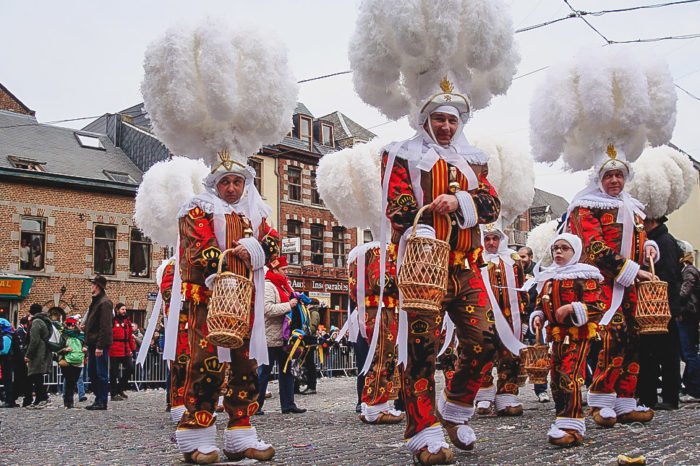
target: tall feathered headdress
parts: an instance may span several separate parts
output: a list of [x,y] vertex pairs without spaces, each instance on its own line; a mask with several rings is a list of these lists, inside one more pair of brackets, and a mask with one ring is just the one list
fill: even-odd
[[495,188],[501,203],[501,218],[503,226],[510,225],[518,215],[526,211],[532,204],[535,192],[534,187],[534,163],[532,158],[525,149],[520,149],[513,143],[492,138],[483,138],[475,137],[472,141],[473,145],[480,149],[489,156],[488,167],[488,179]]
[[379,239],[380,225],[384,215],[382,211],[381,192],[381,158],[383,143],[376,138],[365,144],[360,144],[323,156],[319,163],[316,175],[317,186],[319,193],[325,204],[342,225],[347,227],[370,228],[375,239]]
[[504,94],[511,84],[519,59],[514,43],[514,33],[511,17],[504,2],[496,0],[366,0],[361,5],[354,32],[349,47],[349,56],[355,89],[361,99],[394,120],[410,114],[412,125],[417,126],[421,123],[416,117],[424,103],[436,94],[447,91],[437,86],[447,76],[455,87],[449,93],[466,94],[473,110],[486,107],[494,95]]
[[645,205],[645,213],[651,218],[658,219],[670,214],[679,208],[688,200],[693,188],[697,183],[697,173],[688,157],[674,149],[666,146],[655,148],[649,148],[644,151],[641,156],[633,165],[635,177],[626,187],[629,193],[640,202]]
[[538,162],[552,162],[561,158],[568,169],[583,170],[593,167],[599,170],[609,163],[630,170],[627,164],[638,158],[647,142],[656,147],[670,140],[676,120],[676,94],[671,74],[667,65],[662,59],[637,53],[625,48],[605,47],[584,52],[565,64],[551,68],[534,93],[530,114],[530,134],[532,149]]
[[160,245],[175,247],[177,241],[178,231],[178,212],[183,204],[204,189],[203,180],[209,173],[209,169],[202,160],[195,160],[183,157],[173,157],[172,159],[159,162],[154,165],[144,174],[135,199],[134,220],[139,229],[147,236]]
[[242,27],[232,28],[210,19],[195,27],[178,26],[170,29],[148,47],[144,63],[145,75],[141,88],[145,105],[156,135],[173,154],[204,159],[214,171],[239,171],[250,183],[253,172],[247,169],[247,159],[265,144],[279,143],[290,130],[298,88],[287,62],[286,50],[281,42],[270,38],[269,31]]
[[[551,258],[549,252],[549,248],[552,241],[557,234],[558,220],[551,220],[551,221],[543,223],[539,225],[529,232],[526,244],[533,252],[533,257],[535,261]],[[550,265],[546,259],[544,265]]]

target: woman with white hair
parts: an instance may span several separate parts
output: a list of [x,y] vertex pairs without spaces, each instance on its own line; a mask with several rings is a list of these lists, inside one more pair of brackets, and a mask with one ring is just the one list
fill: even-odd
[[530,326],[541,330],[546,320],[548,338],[552,341],[551,384],[556,411],[556,419],[548,433],[549,442],[554,445],[565,447],[581,445],[585,431],[585,419],[582,407],[581,386],[584,382],[586,358],[588,354],[590,341],[596,336],[597,324],[603,313],[604,306],[600,291],[600,283],[604,279],[596,267],[579,262],[583,248],[581,240],[572,234],[564,233],[556,236],[551,245],[552,266],[543,268],[539,264],[535,267],[538,295],[536,309],[530,316]]

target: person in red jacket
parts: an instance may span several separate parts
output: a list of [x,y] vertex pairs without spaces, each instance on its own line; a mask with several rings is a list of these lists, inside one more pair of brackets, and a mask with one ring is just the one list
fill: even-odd
[[133,372],[133,360],[132,356],[136,349],[131,322],[128,318],[126,306],[122,303],[118,303],[116,306],[112,329],[113,343],[109,350],[110,362],[110,393],[112,401],[121,401],[128,398],[125,391],[128,387],[129,380]]

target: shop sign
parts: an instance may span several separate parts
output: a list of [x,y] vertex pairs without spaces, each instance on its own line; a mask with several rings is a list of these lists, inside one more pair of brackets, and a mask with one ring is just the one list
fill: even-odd
[[292,238],[283,238],[281,242],[281,254],[291,254],[300,253],[301,249],[300,238],[296,237]]
[[22,291],[23,279],[14,279],[2,278],[0,281],[0,295],[7,295],[20,296]]

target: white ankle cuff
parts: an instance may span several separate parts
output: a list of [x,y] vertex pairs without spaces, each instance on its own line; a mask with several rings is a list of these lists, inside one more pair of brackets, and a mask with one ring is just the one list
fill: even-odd
[[386,411],[390,409],[389,403],[385,402],[377,405],[369,405],[365,403],[362,403],[362,411],[368,421],[373,421],[377,419],[381,413]]
[[636,400],[633,398],[616,398],[614,405],[614,409],[615,413],[619,416],[636,410],[637,406]]
[[491,386],[486,388],[479,388],[475,398],[475,402],[486,401],[493,402],[495,398],[497,390],[496,385]]
[[495,396],[495,407],[497,411],[503,410],[509,407],[514,407],[521,406],[522,403],[519,402],[516,395],[510,394],[499,394]]
[[181,453],[190,453],[198,449],[202,453],[210,453],[219,449],[216,446],[216,426],[213,425],[206,428],[182,429],[176,430],[176,436],[178,447]]
[[562,438],[567,435],[567,433],[559,428],[556,424],[551,424],[550,427],[549,431],[547,432],[547,436],[551,438],[557,439]]
[[263,442],[258,439],[255,427],[237,427],[239,428],[227,429],[224,432],[224,450],[235,453],[251,448],[258,450],[264,450],[270,447],[270,445]]
[[434,454],[439,452],[441,448],[449,448],[449,446],[445,440],[443,431],[441,425],[435,425],[422,430],[406,441],[406,448],[410,450],[414,454],[419,452],[422,448],[427,447],[429,452]]
[[474,414],[475,409],[472,407],[468,407],[462,406],[447,400],[444,392],[442,392],[438,401],[438,410],[442,418],[447,421],[457,424],[463,424],[469,421]]
[[171,420],[176,424],[178,424],[184,413],[185,413],[186,409],[184,405],[180,406],[174,407],[172,407],[170,412]]
[[575,430],[584,436],[585,433],[585,422],[583,419],[573,418],[557,418],[554,425],[560,429],[566,429]]
[[588,391],[587,398],[587,402],[590,407],[595,408],[608,408],[613,409],[615,405],[616,399],[616,393],[595,393],[591,391]]

